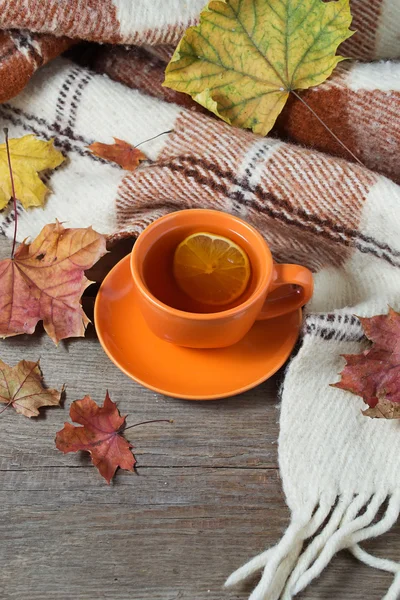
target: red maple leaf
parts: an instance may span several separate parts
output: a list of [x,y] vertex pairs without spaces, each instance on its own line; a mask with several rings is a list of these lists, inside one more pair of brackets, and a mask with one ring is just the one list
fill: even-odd
[[343,355],[346,361],[346,365],[341,373],[341,380],[332,385],[361,396],[370,408],[362,413],[367,416],[378,418],[400,418],[400,314],[390,308],[388,315],[380,315],[369,318],[360,318],[366,336],[373,343],[371,348],[359,354]]
[[63,429],[56,434],[56,447],[64,453],[75,452],[82,450],[87,451],[91,454],[92,462],[109,484],[118,467],[126,470],[133,471],[136,460],[131,451],[132,445],[121,435],[125,427],[126,417],[121,416],[117,407],[107,392],[103,407],[99,407],[89,396],[85,396],[82,400],[78,400],[72,403],[70,409],[70,416],[72,421],[84,427],[77,427],[65,422]]

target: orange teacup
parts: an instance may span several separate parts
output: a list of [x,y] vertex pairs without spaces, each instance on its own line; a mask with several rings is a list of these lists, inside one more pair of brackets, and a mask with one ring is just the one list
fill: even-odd
[[[227,213],[204,209],[189,209],[168,214],[155,221],[142,232],[133,248],[131,256],[131,271],[137,292],[140,309],[150,329],[161,339],[182,346],[197,348],[214,348],[230,346],[244,337],[256,320],[273,318],[299,309],[312,297],[313,281],[311,272],[305,267],[293,264],[275,264],[266,241],[254,228],[244,221]],[[237,243],[248,255],[251,266],[251,278],[247,289],[241,297],[229,306],[224,306],[218,311],[213,307],[203,305],[186,296],[179,288],[173,277],[173,258],[175,250],[181,241],[191,234],[203,231],[224,236]]]

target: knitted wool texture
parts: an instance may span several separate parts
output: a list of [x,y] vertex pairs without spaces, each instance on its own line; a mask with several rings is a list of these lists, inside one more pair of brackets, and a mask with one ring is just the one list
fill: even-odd
[[[261,580],[251,595],[251,600],[290,600],[320,574],[336,552],[347,547],[360,561],[395,573],[394,581],[384,600],[394,600],[400,596],[400,565],[370,556],[358,544],[389,529],[397,520],[400,508],[399,463],[400,439],[396,422],[372,420],[361,415],[362,399],[328,385],[336,380],[344,362],[340,354],[358,352],[367,346],[357,317],[387,312],[388,304],[399,311],[400,273],[400,187],[380,171],[399,181],[399,172],[394,157],[398,151],[400,65],[394,62],[349,65],[316,90],[307,92],[316,109],[321,98],[322,111],[329,115],[332,88],[342,100],[347,130],[357,152],[374,170],[310,149],[317,141],[320,150],[333,150],[312,119],[302,133],[309,148],[270,138],[260,138],[247,131],[235,129],[201,111],[161,96],[159,70],[167,49],[158,47],[150,51],[148,74],[131,71],[126,86],[59,58],[41,69],[19,96],[0,106],[0,125],[9,127],[11,137],[33,132],[45,139],[53,138],[69,160],[47,177],[52,191],[44,209],[19,210],[19,239],[38,234],[42,227],[56,218],[70,226],[92,226],[114,239],[136,235],[157,217],[178,209],[208,207],[236,214],[260,229],[278,261],[303,263],[314,271],[316,292],[306,311],[301,348],[290,364],[283,384],[279,445],[280,470],[292,520],[282,540],[231,575],[226,585],[234,585],[255,571],[263,569]],[[173,132],[149,142],[145,148],[150,161],[128,175],[119,168],[92,155],[86,147],[94,141],[110,142],[116,136],[135,144],[172,128]],[[279,126],[295,135],[302,118],[292,105]],[[0,231],[10,237],[13,232],[13,214],[10,206],[0,214]],[[393,12],[398,2],[370,4]],[[364,131],[369,124],[373,141]],[[141,60],[146,61],[147,52],[140,51]],[[381,506],[385,508],[380,519],[376,517]],[[72,33],[58,28],[57,33]]]

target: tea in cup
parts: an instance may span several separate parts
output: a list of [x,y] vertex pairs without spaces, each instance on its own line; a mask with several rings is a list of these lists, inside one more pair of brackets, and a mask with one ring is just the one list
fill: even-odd
[[[275,264],[265,240],[257,230],[241,219],[227,213],[205,209],[189,209],[168,214],[156,220],[141,233],[132,250],[130,264],[140,309],[148,326],[155,335],[164,340],[178,345],[193,348],[220,348],[233,345],[243,338],[257,320],[271,319],[299,309],[311,298],[313,290],[313,280],[311,272],[305,267],[293,264]],[[187,237],[203,232],[230,240],[243,251],[248,258],[250,269],[250,275],[246,288],[241,295],[227,304],[217,305],[203,302],[184,291],[174,275],[174,258],[178,247]]]

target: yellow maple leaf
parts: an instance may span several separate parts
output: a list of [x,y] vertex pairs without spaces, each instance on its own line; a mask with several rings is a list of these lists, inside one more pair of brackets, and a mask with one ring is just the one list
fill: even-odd
[[[65,160],[62,154],[54,148],[53,140],[47,141],[39,140],[34,135],[30,134],[23,137],[9,140],[11,163],[15,187],[16,198],[20,201],[25,208],[36,206],[43,206],[48,189],[38,176],[38,172],[57,167]],[[6,206],[12,196],[12,191],[7,154],[6,144],[0,144],[0,210]]]
[[264,136],[269,132],[292,90],[305,89],[319,84],[329,77],[336,65],[345,58],[335,54],[340,43],[355,33],[350,31],[351,17],[349,0],[340,0],[329,2],[317,0],[214,0],[201,12],[199,25],[188,29],[178,46],[166,70],[165,86],[191,95],[193,99],[230,124],[249,129]]

